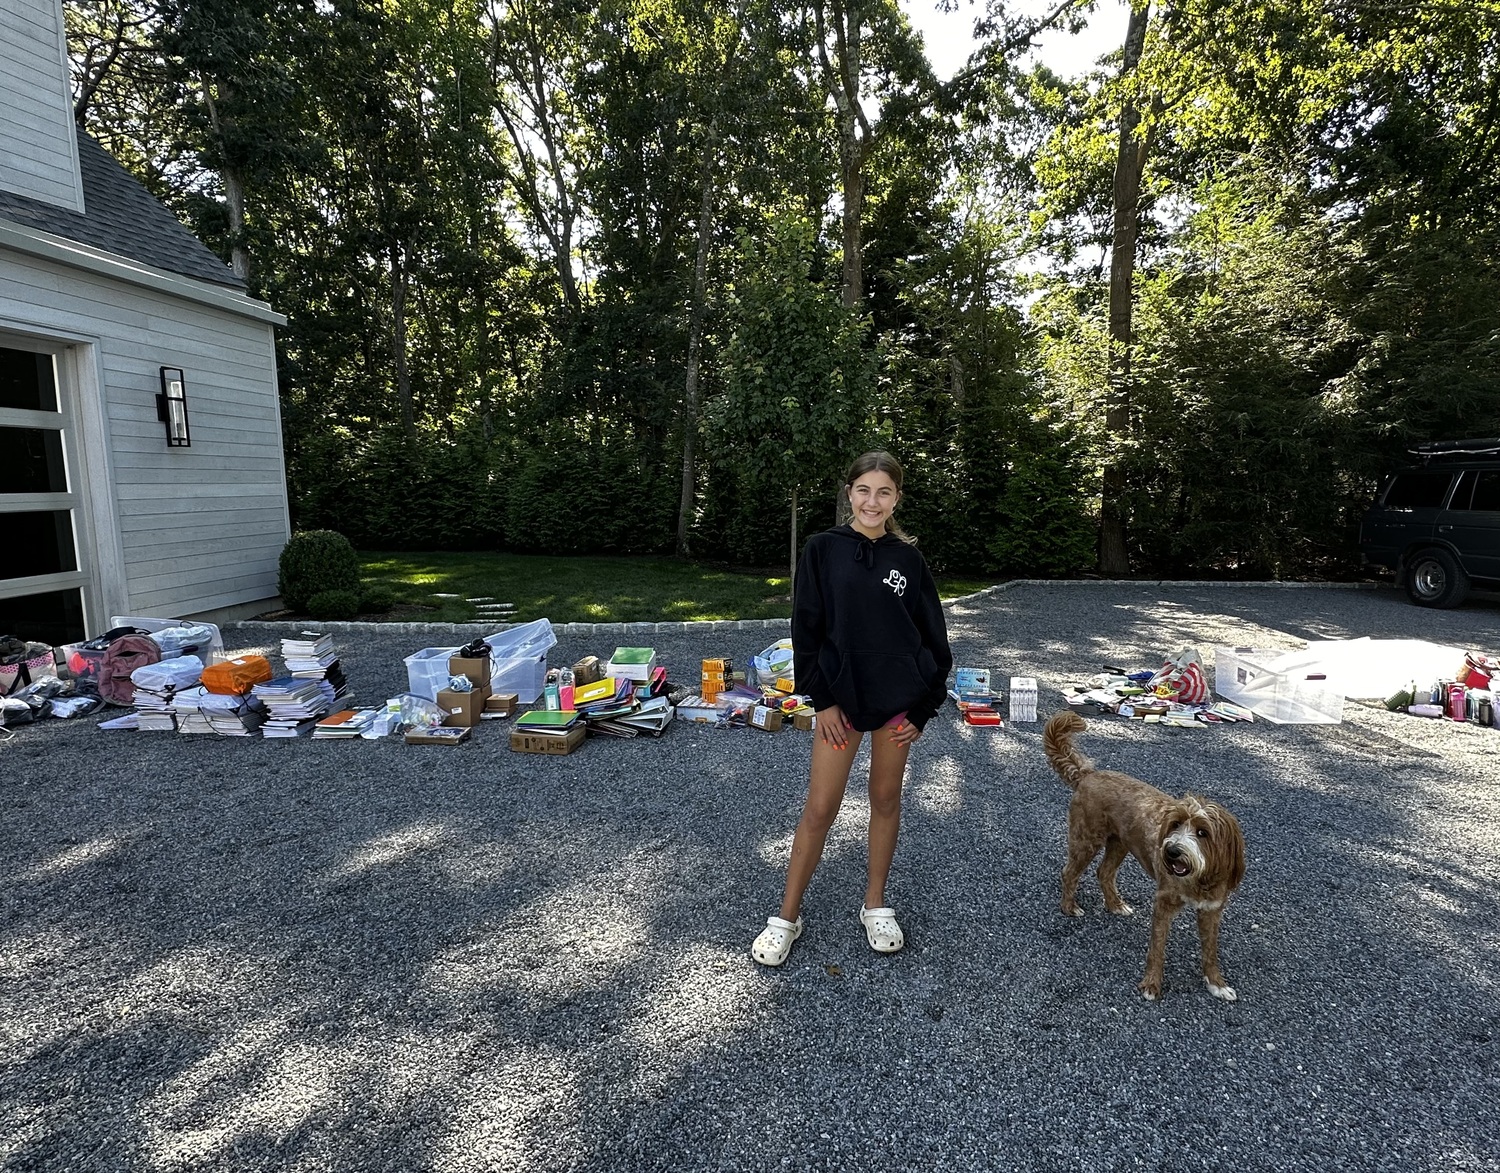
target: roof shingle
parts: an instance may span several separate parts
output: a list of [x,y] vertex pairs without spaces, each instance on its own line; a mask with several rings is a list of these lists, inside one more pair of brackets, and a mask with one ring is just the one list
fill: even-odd
[[131,259],[155,268],[244,291],[245,283],[81,128],[77,133],[85,211],[81,214],[32,198],[0,190],[0,218]]

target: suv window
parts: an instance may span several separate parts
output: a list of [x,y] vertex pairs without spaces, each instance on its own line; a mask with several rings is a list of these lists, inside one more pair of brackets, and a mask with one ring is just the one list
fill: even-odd
[[1500,470],[1477,470],[1463,473],[1464,480],[1455,494],[1451,509],[1462,510],[1500,512]]
[[1442,506],[1453,477],[1452,472],[1408,471],[1395,476],[1385,495],[1384,503],[1387,508],[1438,508]]

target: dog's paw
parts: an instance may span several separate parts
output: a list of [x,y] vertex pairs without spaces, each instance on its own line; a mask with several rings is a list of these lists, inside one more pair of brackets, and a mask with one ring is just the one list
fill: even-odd
[[1143,981],[1138,988],[1145,999],[1149,1001],[1155,1001],[1159,999],[1161,992],[1161,988],[1159,984]]
[[1123,901],[1108,910],[1117,916],[1131,916],[1136,912],[1135,908],[1127,903]]
[[1081,918],[1085,915],[1084,911],[1076,905],[1070,908],[1065,907],[1063,910],[1064,915],[1077,918]]
[[1237,1000],[1237,991],[1229,985],[1217,985],[1205,977],[1205,984],[1212,996],[1227,1001],[1232,1002]]

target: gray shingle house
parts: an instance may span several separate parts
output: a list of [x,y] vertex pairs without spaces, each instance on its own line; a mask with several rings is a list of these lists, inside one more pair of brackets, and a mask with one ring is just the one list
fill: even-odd
[[61,0],[0,0],[0,551],[0,631],[58,643],[102,632],[112,615],[227,618],[263,607],[276,593],[277,558],[290,533],[272,331],[286,319],[246,294],[243,282],[72,122]]

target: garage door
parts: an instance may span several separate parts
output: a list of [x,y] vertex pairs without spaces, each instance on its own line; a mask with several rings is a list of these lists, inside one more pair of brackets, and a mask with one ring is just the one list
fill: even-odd
[[0,345],[0,632],[56,645],[85,638],[84,594],[90,573],[78,540],[80,499],[77,471],[76,428],[69,397],[59,385],[56,355],[9,343]]

